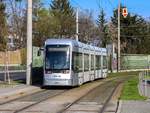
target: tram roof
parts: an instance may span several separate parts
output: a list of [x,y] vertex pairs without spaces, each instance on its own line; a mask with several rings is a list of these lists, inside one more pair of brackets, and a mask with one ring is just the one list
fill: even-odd
[[61,44],[68,45],[72,45],[73,46],[82,48],[95,51],[104,51],[105,53],[106,49],[107,48],[102,48],[90,45],[82,43],[82,42],[71,39],[47,39],[45,43],[47,45]]

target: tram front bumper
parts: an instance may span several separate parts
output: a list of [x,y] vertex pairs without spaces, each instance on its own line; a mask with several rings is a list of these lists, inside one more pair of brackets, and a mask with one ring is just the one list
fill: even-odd
[[45,79],[43,85],[46,86],[73,86],[72,81],[72,79]]

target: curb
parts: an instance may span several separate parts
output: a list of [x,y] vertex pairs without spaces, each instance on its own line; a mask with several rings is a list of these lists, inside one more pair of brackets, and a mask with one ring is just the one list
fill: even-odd
[[150,102],[150,98],[149,97],[146,101]]
[[[9,73],[13,73],[22,72],[26,72],[26,70],[9,70]],[[0,71],[0,75],[1,74],[5,73],[5,71]]]
[[121,113],[122,104],[122,100],[119,100],[118,103],[119,103],[117,112],[115,113]]

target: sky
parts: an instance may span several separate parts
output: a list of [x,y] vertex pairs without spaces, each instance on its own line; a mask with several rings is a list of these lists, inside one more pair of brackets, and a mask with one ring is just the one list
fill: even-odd
[[[105,12],[108,20],[109,19],[111,15],[112,17],[113,11],[116,7],[117,9],[118,3],[119,0],[70,0],[74,7],[75,6],[84,9],[89,9],[94,11],[94,15],[96,19],[97,14],[98,15],[100,7],[101,9],[102,7],[105,11]],[[121,4],[125,5],[128,9],[128,11],[134,14],[137,14],[144,17],[145,18],[150,17],[150,0],[120,0],[121,2]]]
[[[92,11],[93,13],[94,19],[96,19],[99,13],[99,9],[102,8],[104,9],[106,16],[106,17],[108,21],[113,14],[113,10],[118,7],[118,2],[119,0],[70,0],[71,3],[73,7],[79,7],[79,10],[83,10],[87,9]],[[150,0],[120,0],[122,2],[120,3],[124,5],[128,8],[128,12],[131,12],[133,14],[137,14],[147,19],[149,16],[150,18]],[[45,0],[45,2],[48,1],[52,1],[50,0]]]

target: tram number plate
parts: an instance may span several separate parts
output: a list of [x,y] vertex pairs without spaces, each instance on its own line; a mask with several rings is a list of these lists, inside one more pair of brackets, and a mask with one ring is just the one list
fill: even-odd
[[60,78],[62,76],[58,75],[53,75],[54,78]]
[[58,84],[61,83],[57,81],[55,82],[54,83],[54,84]]

